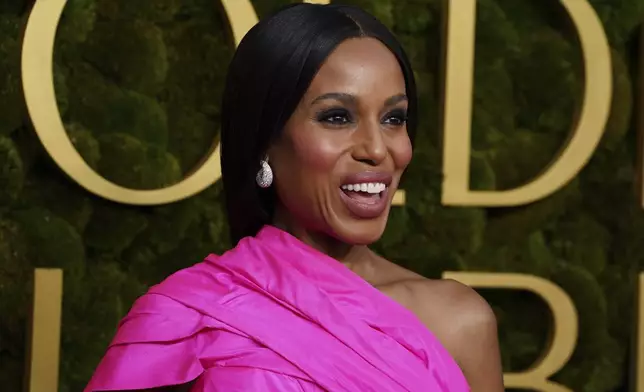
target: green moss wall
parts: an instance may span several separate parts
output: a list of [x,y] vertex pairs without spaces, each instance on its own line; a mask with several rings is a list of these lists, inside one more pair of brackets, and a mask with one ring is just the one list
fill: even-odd
[[[576,391],[614,391],[626,384],[636,271],[644,270],[644,210],[638,207],[634,191],[636,136],[632,125],[635,53],[632,49],[635,32],[644,14],[642,0],[590,0],[603,22],[613,50],[615,92],[612,113],[602,144],[580,176],[550,198],[520,208],[447,208],[440,205],[441,166],[438,120],[441,0],[352,0],[371,11],[394,30],[409,52],[420,84],[422,121],[414,160],[404,182],[409,204],[393,211],[387,233],[376,248],[390,259],[432,278],[447,270],[520,272],[538,275],[557,282],[571,295],[580,313],[581,329],[577,352],[556,379]],[[26,353],[26,325],[33,267],[57,267],[65,270],[61,374],[61,392],[81,391],[122,317],[138,294],[174,271],[199,261],[208,253],[223,251],[229,246],[219,183],[187,201],[148,209],[119,205],[96,198],[65,177],[45,154],[27,118],[20,83],[20,36],[27,17],[29,0],[0,0],[0,383],[5,391],[21,391]],[[219,102],[226,66],[234,50],[217,0],[69,0],[57,37],[54,69],[59,106],[70,137],[88,163],[111,181],[134,188],[159,188],[176,182],[202,159],[218,136]],[[506,189],[525,183],[545,167],[566,139],[583,88],[580,49],[556,0],[479,0],[476,52],[475,104],[473,121],[473,187],[479,189]],[[548,322],[545,306],[531,294],[496,292],[484,293],[497,310],[505,370],[521,370],[537,359],[546,341]],[[254,0],[260,16],[289,0]]]

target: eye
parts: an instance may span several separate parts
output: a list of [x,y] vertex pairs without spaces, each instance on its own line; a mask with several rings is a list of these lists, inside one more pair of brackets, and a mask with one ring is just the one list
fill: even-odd
[[322,111],[316,116],[316,120],[320,122],[335,126],[340,126],[348,124],[352,122],[352,118],[350,113],[346,109],[336,108]]
[[407,112],[402,109],[397,109],[388,113],[382,120],[384,124],[396,127],[399,127],[403,125],[407,122]]

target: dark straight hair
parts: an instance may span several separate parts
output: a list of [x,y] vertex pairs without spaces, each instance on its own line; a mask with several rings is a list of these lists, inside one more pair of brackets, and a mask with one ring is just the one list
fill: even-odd
[[337,46],[347,39],[365,37],[375,38],[384,44],[397,58],[405,79],[408,102],[408,118],[407,129],[412,142],[416,127],[417,107],[416,88],[412,69],[403,48],[393,35],[382,23],[366,12],[356,7],[339,5],[321,5],[302,3],[288,6],[255,25],[241,41],[229,66],[221,108],[221,156],[222,176],[228,222],[233,245],[245,236],[254,236],[262,226],[272,222],[276,200],[276,195],[272,188],[262,189],[255,182],[256,175],[272,141],[279,137],[284,126],[296,108],[322,64]]

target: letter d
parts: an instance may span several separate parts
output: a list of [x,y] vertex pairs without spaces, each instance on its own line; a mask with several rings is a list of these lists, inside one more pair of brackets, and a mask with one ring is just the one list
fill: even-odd
[[599,143],[609,116],[612,90],[612,75],[610,51],[603,27],[592,7],[587,0],[559,0],[570,16],[577,31],[584,58],[585,87],[582,107],[575,128],[567,145],[546,171],[531,182],[515,189],[500,191],[473,191],[469,189],[472,102],[476,5],[476,0],[459,0],[450,2],[448,13],[448,30],[446,60],[443,169],[444,173],[442,203],[446,205],[479,206],[509,206],[527,204],[552,194],[573,179],[588,161]]

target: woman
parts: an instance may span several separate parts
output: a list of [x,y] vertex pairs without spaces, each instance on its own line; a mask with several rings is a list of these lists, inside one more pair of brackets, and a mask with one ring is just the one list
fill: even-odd
[[430,281],[381,258],[366,247],[382,236],[393,196],[412,154],[411,141],[416,124],[417,104],[412,70],[400,45],[384,26],[360,9],[345,6],[300,4],[288,7],[256,25],[241,42],[230,67],[222,107],[222,168],[229,223],[235,248],[221,256],[210,255],[204,262],[176,273],[141,297],[120,325],[115,338],[86,391],[161,390],[173,386],[192,391],[454,391],[497,392],[503,390],[494,316],[486,303],[472,290],[452,281]]

